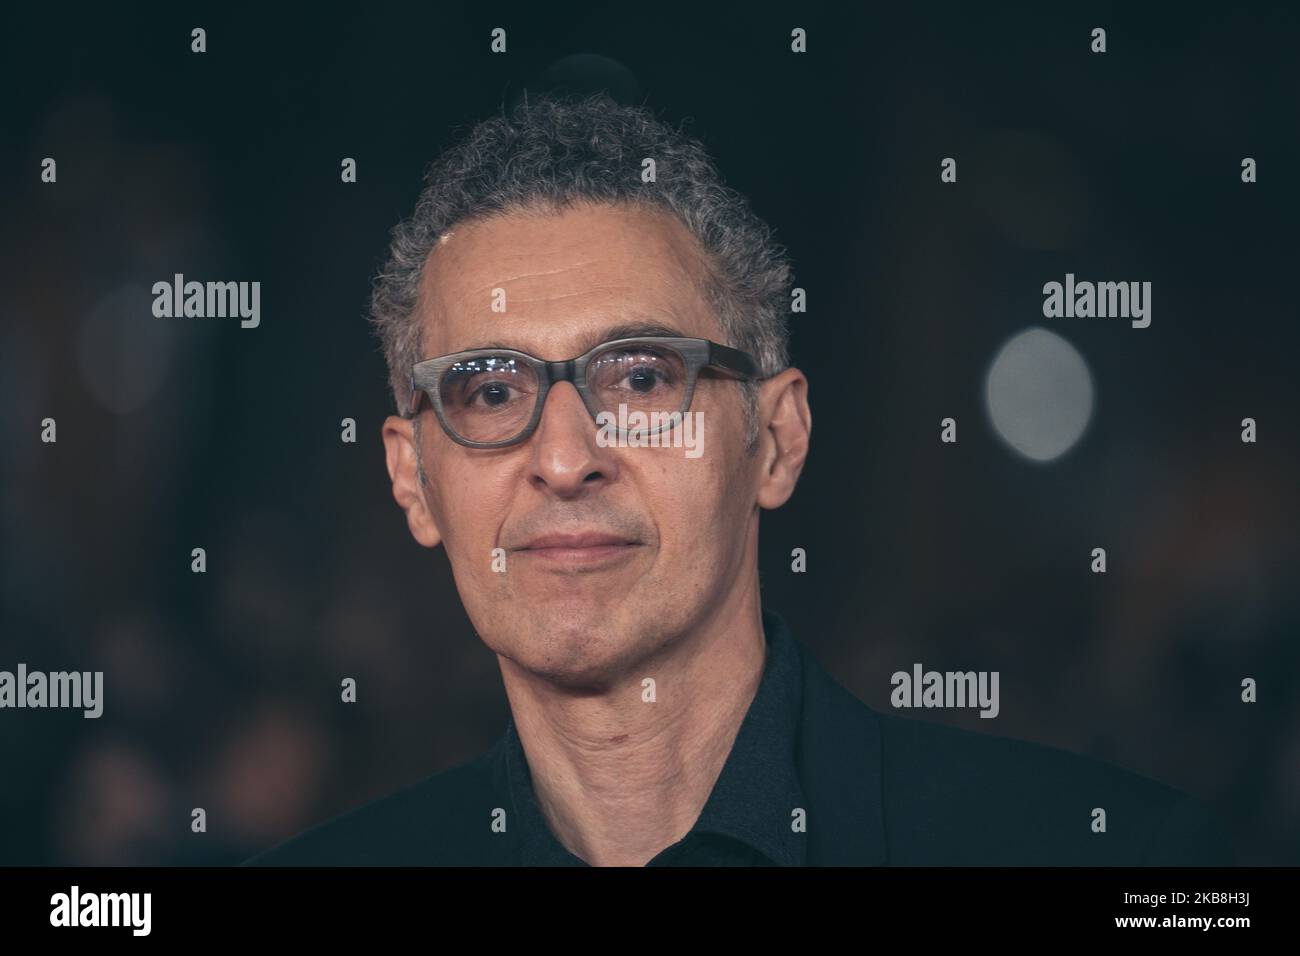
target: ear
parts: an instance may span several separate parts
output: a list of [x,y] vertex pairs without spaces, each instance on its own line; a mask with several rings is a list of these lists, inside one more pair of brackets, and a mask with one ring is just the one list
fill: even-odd
[[383,424],[382,435],[385,447],[387,468],[391,480],[394,499],[406,514],[409,529],[417,542],[426,547],[436,547],[442,540],[418,477],[418,458],[420,451],[415,440],[413,420],[390,415]]
[[797,368],[789,368],[763,383],[760,389],[758,407],[760,426],[759,447],[757,454],[761,468],[758,478],[757,504],[766,509],[775,509],[784,504],[792,494],[802,471],[809,449],[811,429],[811,414],[807,399],[808,382],[805,375]]

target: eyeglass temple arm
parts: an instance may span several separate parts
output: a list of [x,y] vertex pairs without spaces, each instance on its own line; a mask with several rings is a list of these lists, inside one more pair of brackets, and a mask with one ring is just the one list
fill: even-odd
[[753,379],[758,377],[758,368],[752,358],[745,352],[715,343],[710,343],[709,354],[709,365],[722,371],[735,378],[744,379]]
[[400,417],[407,419],[412,419],[416,417],[421,407],[424,395],[424,392],[415,385],[414,375],[411,378],[411,387],[412,391],[409,406],[409,410],[400,414]]

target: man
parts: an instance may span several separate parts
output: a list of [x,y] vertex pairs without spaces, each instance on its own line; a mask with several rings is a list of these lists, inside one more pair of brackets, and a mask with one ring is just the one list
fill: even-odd
[[483,641],[497,654],[513,718],[493,750],[307,832],[253,860],[260,864],[638,865],[1123,864],[1227,862],[1227,846],[1200,804],[1163,786],[1061,751],[873,712],[832,680],[760,598],[757,563],[759,511],[780,507],[794,491],[810,446],[808,382],[785,356],[790,271],[784,254],[741,196],[725,187],[701,146],[637,108],[594,97],[539,102],[483,123],[433,165],[413,218],[399,226],[372,304],[399,410],[382,428],[393,492],[418,543],[445,547],[465,609]]

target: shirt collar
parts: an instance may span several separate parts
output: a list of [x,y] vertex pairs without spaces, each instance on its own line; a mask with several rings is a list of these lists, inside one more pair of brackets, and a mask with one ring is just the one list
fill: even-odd
[[[803,660],[785,621],[765,608],[762,619],[766,644],[764,668],[757,691],[746,713],[724,766],[690,834],[709,833],[733,838],[757,850],[775,865],[796,866],[806,863],[804,830],[794,830],[795,814],[807,810],[795,762],[802,706]],[[498,790],[511,805],[505,832],[495,842],[498,862],[511,861],[528,865],[585,865],[583,861],[563,847],[549,830],[536,798],[526,757],[512,717],[493,751],[494,777]]]

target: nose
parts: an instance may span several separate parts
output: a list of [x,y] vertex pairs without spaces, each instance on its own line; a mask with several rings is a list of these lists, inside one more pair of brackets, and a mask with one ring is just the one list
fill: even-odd
[[618,471],[615,449],[597,444],[597,425],[574,386],[568,382],[561,382],[553,386],[546,398],[541,417],[531,441],[530,481],[537,488],[561,498],[573,498],[603,486],[616,478]]

